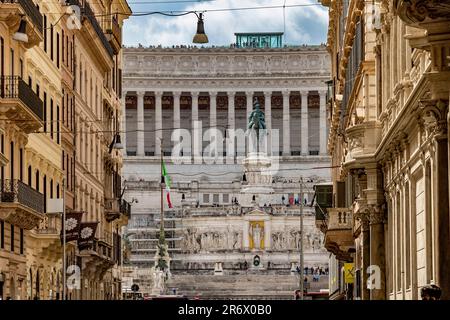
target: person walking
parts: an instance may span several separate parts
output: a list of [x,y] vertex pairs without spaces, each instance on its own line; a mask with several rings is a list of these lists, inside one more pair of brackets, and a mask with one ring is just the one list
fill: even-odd
[[421,296],[422,300],[440,300],[442,292],[441,288],[436,285],[432,284],[431,285],[427,285],[421,288]]

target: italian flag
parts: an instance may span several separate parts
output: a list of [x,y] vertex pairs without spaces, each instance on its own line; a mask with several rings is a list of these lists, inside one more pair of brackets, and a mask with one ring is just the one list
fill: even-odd
[[161,164],[162,168],[162,183],[166,183],[165,184],[166,197],[168,205],[169,208],[173,208],[170,197],[170,190],[171,182],[170,178],[167,173],[167,169],[166,168],[163,159]]

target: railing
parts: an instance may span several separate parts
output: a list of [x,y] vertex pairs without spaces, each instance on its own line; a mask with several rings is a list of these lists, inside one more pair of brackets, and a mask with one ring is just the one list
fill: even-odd
[[7,99],[20,99],[39,119],[43,120],[43,102],[25,82],[18,76],[1,76],[0,81],[0,97]]
[[0,0],[0,3],[8,3],[12,4],[17,3],[21,5],[27,15],[40,32],[43,33],[43,18],[39,10],[35,5],[32,0]]
[[127,200],[122,199],[120,205],[120,213],[128,217],[132,216],[131,215],[131,204],[126,201]]
[[44,195],[18,180],[14,180],[4,179],[1,184],[1,202],[12,203],[19,203],[32,209],[40,213],[44,213]]
[[98,22],[92,10],[87,2],[84,3],[83,13],[87,18],[90,22],[102,43],[105,48],[110,56],[113,57],[114,53],[112,48],[103,32],[103,31]]
[[353,224],[352,217],[352,212],[347,208],[331,208],[329,209],[328,210],[329,216],[328,229],[351,229]]
[[46,216],[39,226],[36,231],[38,234],[42,234],[51,235],[55,234],[59,235],[60,234],[62,221],[61,220],[61,215],[57,214],[46,214]]

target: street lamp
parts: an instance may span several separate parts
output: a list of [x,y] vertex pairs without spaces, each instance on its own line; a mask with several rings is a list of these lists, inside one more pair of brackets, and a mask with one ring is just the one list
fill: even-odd
[[203,15],[204,14],[200,13],[197,15],[196,13],[198,19],[197,26],[197,31],[193,38],[193,43],[203,44],[204,43],[208,43],[208,38],[206,34],[205,35],[204,26]]

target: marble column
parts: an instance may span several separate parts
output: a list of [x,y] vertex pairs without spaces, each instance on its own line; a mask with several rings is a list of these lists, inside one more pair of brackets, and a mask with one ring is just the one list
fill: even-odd
[[326,95],[327,91],[325,90],[320,90],[319,92],[320,98],[319,119],[319,139],[320,145],[319,154],[322,155],[326,155],[327,153],[327,129],[326,108]]
[[163,137],[163,133],[162,130],[163,126],[162,121],[162,96],[163,92],[161,92],[157,91],[156,93],[155,91],[155,155],[158,156],[161,154],[161,141]]
[[235,158],[237,147],[236,149],[235,140],[233,139],[235,136],[234,130],[235,128],[235,92],[231,91],[229,91],[228,93],[227,91],[228,99],[228,124],[226,137],[228,138],[227,150],[226,150],[228,161],[227,159],[227,163],[234,163],[234,156]]
[[235,92],[231,91],[230,91],[226,94],[228,94],[228,129],[234,129],[235,127]]
[[192,122],[191,126],[192,142],[191,153],[193,156],[196,163],[200,160],[201,162],[201,138],[202,140],[198,114],[198,106],[199,92],[191,92],[192,104]]
[[248,251],[250,247],[249,236],[249,232],[250,224],[248,220],[245,220],[243,224],[243,235],[242,240],[243,238],[243,245],[242,243],[243,250]]
[[144,98],[145,92],[143,91],[138,91],[137,94],[137,148],[137,156],[144,156],[145,154],[145,149],[144,142],[145,144],[144,127]]
[[301,96],[301,154],[304,155],[309,155],[309,145],[308,147],[309,139],[308,118],[308,91],[302,91],[300,92]]
[[181,92],[173,92],[173,102],[174,108],[173,119],[173,123],[174,129],[179,129],[180,127],[180,100]]
[[217,124],[217,92],[211,92],[209,93],[210,99],[210,124],[209,129],[215,129]]
[[251,91],[247,91],[246,94],[246,126],[247,126],[249,121],[249,117],[253,109],[253,92]]
[[265,100],[265,111],[264,109],[265,115],[265,121],[268,134],[267,137],[267,155],[270,156],[272,155],[272,145],[271,141],[272,139],[271,128],[272,130],[271,121],[271,104],[272,92],[270,91],[266,91],[264,92]]
[[[177,129],[180,129],[180,101],[181,92],[173,92],[173,133],[177,133]],[[172,138],[173,138],[172,146],[174,146],[179,142],[180,138],[180,134],[175,134],[174,134]]]
[[290,149],[290,95],[290,90],[286,90],[282,92],[283,94],[283,155],[285,156],[289,156],[291,152]]

